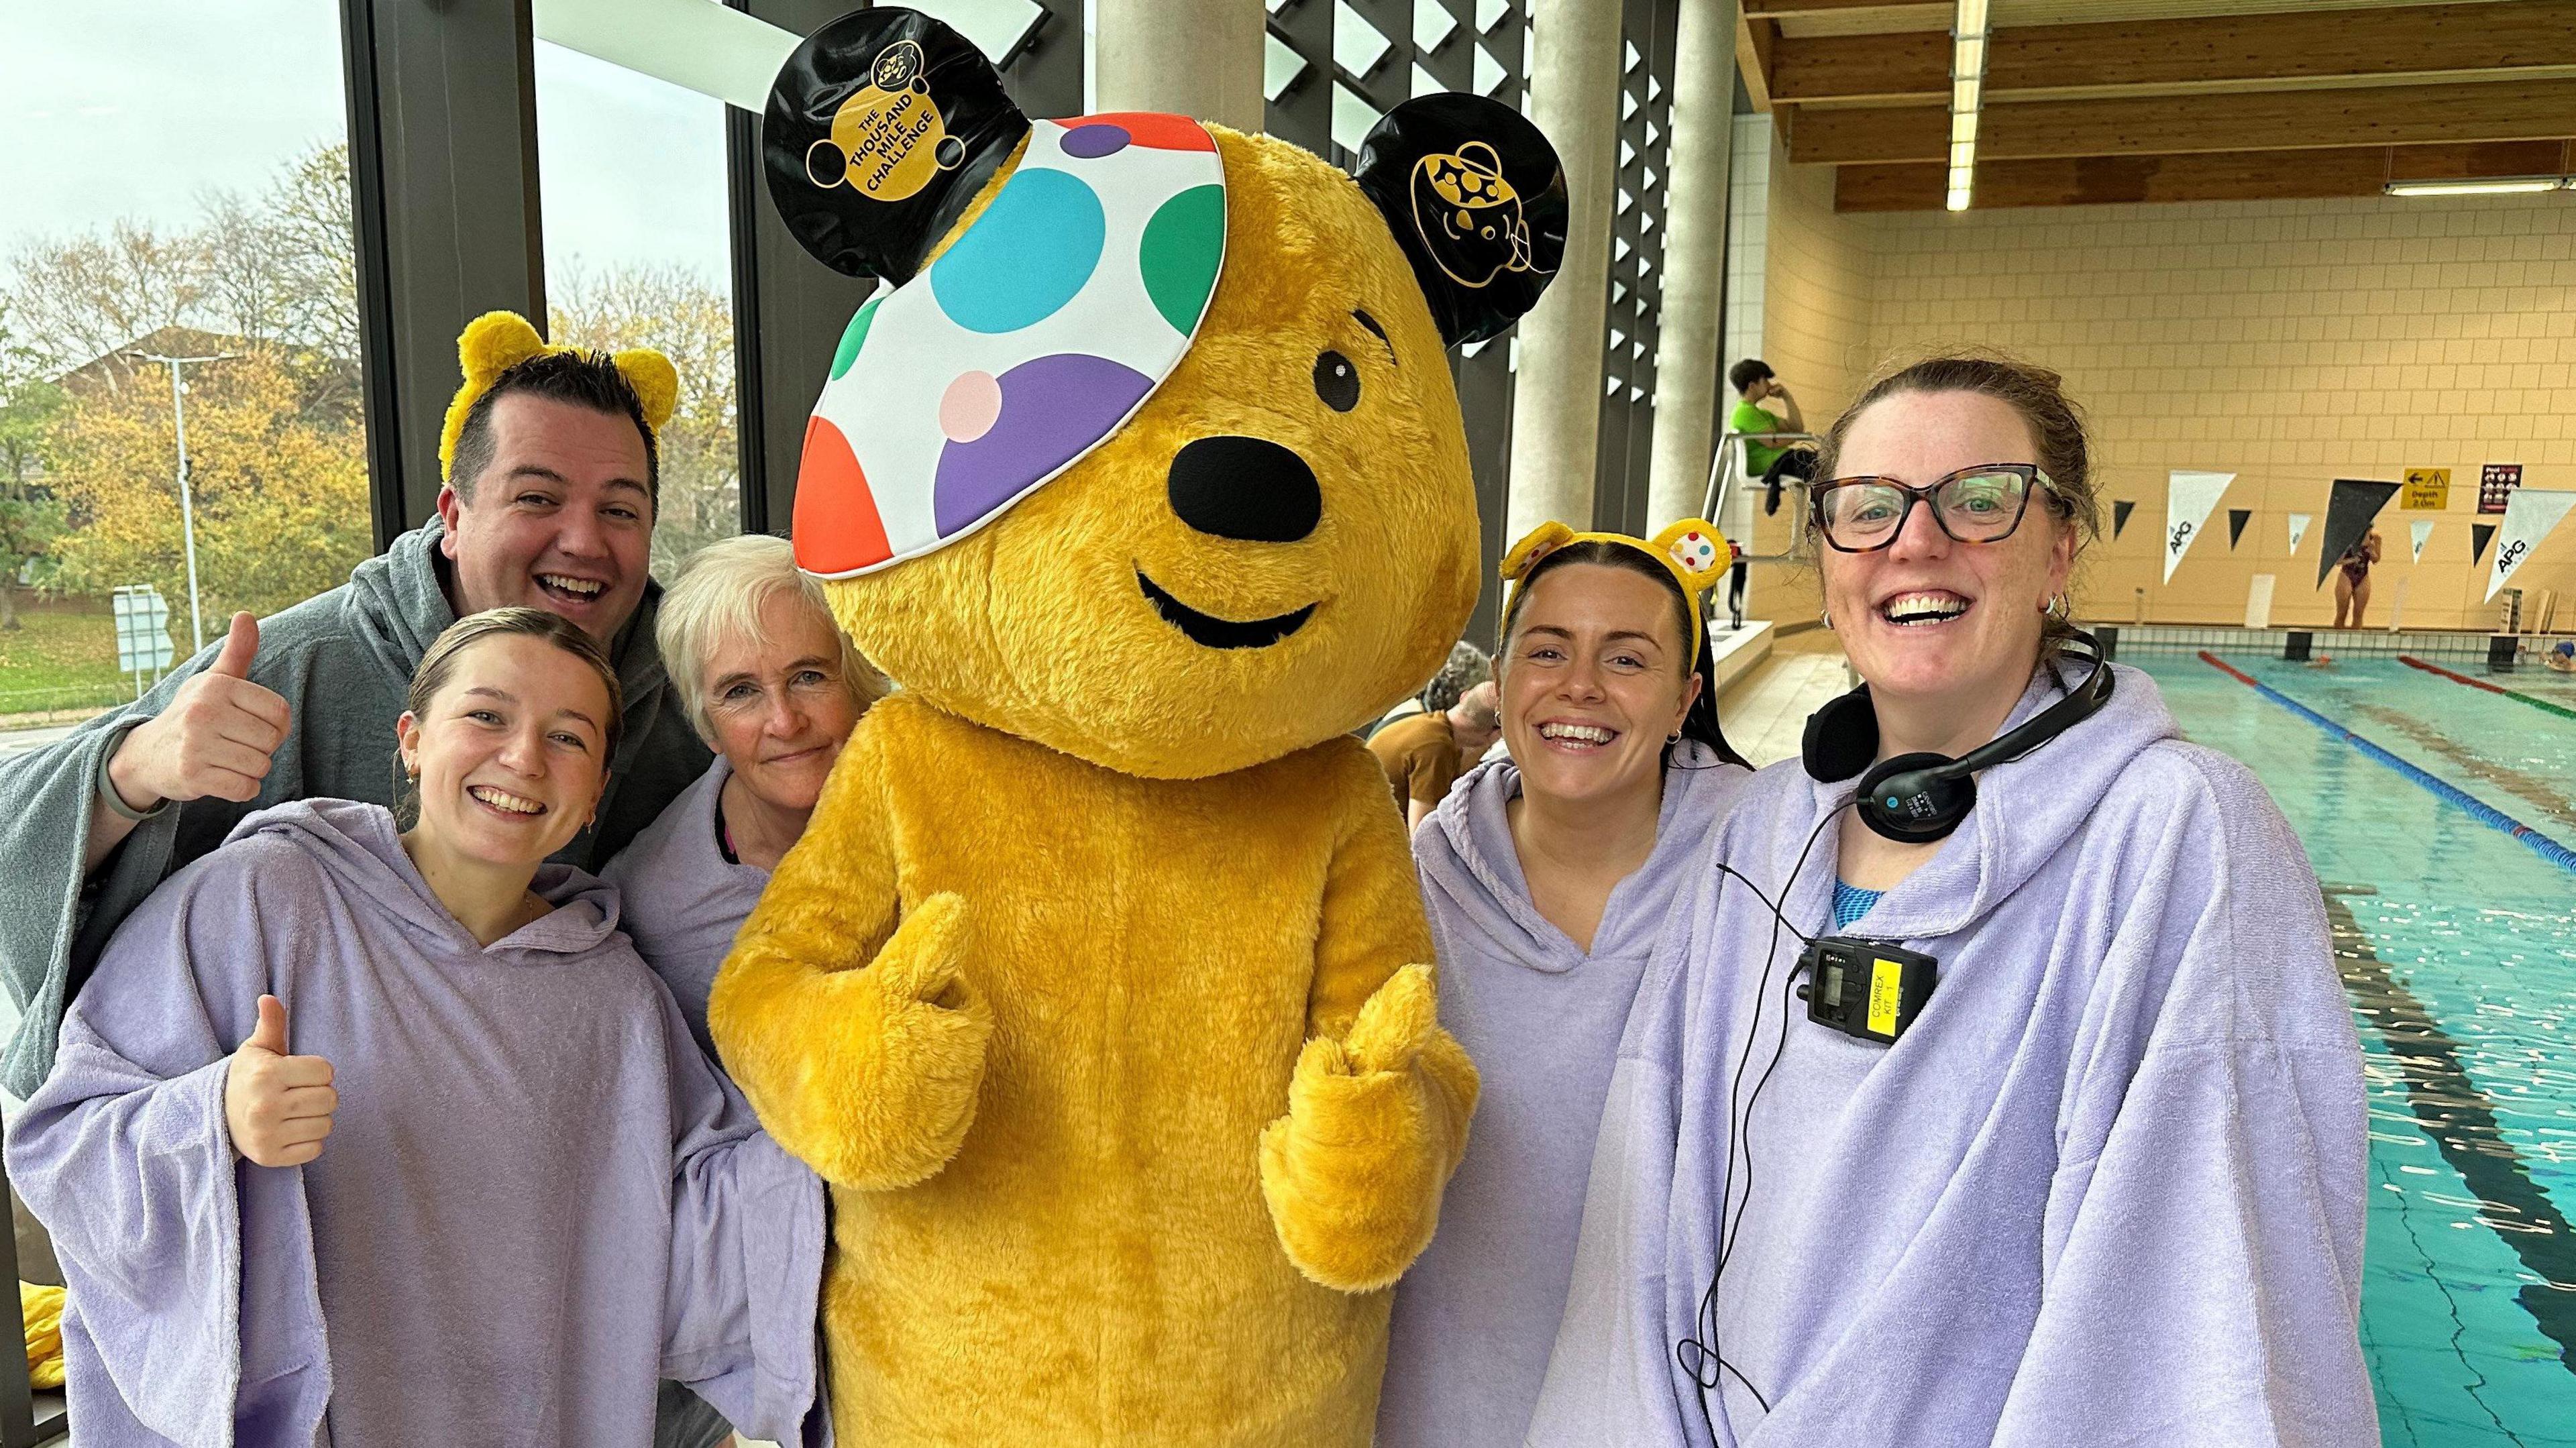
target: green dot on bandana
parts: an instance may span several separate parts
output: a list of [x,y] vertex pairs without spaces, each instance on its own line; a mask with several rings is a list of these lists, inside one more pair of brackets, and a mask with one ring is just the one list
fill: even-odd
[[869,301],[856,312],[847,325],[838,346],[830,371],[831,379],[837,380],[847,373],[857,358],[872,324],[874,315],[881,301],[881,297]]
[[1224,240],[1224,188],[1210,183],[1171,196],[1156,212],[1143,231],[1139,260],[1143,282],[1152,301],[1167,322],[1183,335],[1191,333],[1201,316],[1218,275]]

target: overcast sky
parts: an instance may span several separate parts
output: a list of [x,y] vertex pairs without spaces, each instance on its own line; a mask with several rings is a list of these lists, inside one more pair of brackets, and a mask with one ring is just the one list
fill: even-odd
[[[128,217],[174,228],[193,222],[212,189],[260,190],[290,159],[346,137],[341,54],[334,0],[0,0],[0,257],[37,236],[96,230]],[[537,57],[542,201],[549,272],[559,277],[568,265],[671,264],[723,287],[727,271],[722,104],[542,42]]]

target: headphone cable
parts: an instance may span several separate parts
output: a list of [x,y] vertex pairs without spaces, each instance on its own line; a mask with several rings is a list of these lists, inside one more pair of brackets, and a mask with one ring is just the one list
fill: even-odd
[[[1675,1345],[1676,1360],[1699,1390],[1695,1395],[1713,1444],[1716,1434],[1706,1394],[1722,1385],[1721,1373],[1733,1373],[1767,1414],[1771,1409],[1765,1394],[1719,1352],[1716,1293],[1737,1238],[1732,1226],[1740,1224],[1741,1210],[1730,1213],[1735,1157],[1740,1133],[1737,1127],[1737,1097],[1756,1042],[1783,929],[1808,946],[1815,938],[1789,924],[1782,906],[1822,833],[1850,801],[1825,812],[1797,856],[1777,904],[1748,876],[1721,861],[1714,864],[1720,874],[1742,882],[1773,915],[1775,923],[1754,997],[1754,1012],[1728,1093],[1728,1156],[1722,1173],[1716,1264],[1694,1319],[1694,1334]],[[1748,1129],[1750,1111],[1786,1049],[1787,997],[1804,965],[1794,964],[1782,986],[1783,1026],[1772,1056],[1745,1107]],[[1748,1207],[1753,1179],[1749,1142],[1744,1144],[1747,1191]]]

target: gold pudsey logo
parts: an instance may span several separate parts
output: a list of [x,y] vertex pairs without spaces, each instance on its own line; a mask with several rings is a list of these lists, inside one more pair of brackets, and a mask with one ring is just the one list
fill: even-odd
[[1498,152],[1485,141],[1468,141],[1452,152],[1433,152],[1415,163],[1411,188],[1414,219],[1429,254],[1447,275],[1463,286],[1482,288],[1504,271],[1533,271],[1531,242],[1519,195],[1503,174]]
[[878,201],[897,202],[917,194],[941,171],[955,168],[963,159],[963,143],[948,134],[924,76],[925,56],[919,44],[906,40],[886,47],[872,64],[870,83],[857,89],[835,110],[828,139],[814,141],[805,160],[809,178],[819,188],[847,184],[860,194]]

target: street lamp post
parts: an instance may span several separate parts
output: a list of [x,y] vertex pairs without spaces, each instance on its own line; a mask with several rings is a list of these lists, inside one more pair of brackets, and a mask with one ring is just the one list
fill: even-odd
[[141,360],[168,364],[171,372],[177,457],[176,477],[183,517],[183,537],[191,612],[192,638],[192,657],[203,649],[202,623],[193,528],[193,509],[185,442],[183,364],[201,364],[233,359],[239,354],[220,354],[198,357],[183,357],[137,353]]

